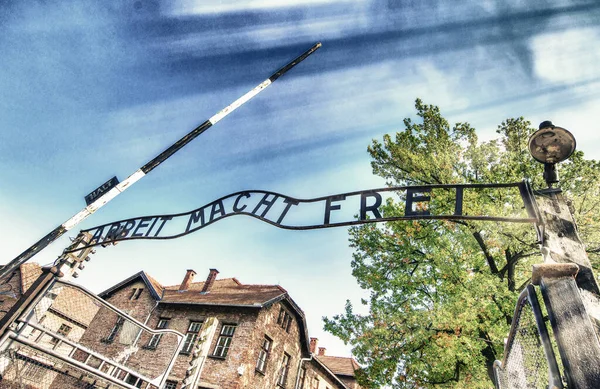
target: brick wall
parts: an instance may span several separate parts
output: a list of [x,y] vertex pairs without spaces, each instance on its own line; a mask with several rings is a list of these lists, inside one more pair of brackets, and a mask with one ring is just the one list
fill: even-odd
[[337,377],[350,389],[361,389],[360,385],[359,385],[354,377],[340,376]]
[[[155,378],[166,370],[177,344],[177,337],[173,335],[164,336],[161,340],[162,352],[157,353],[153,350],[145,348],[151,336],[148,332],[144,331],[133,322],[125,320],[113,339],[108,339],[120,316],[116,313],[106,308],[101,308],[89,325],[81,339],[81,344],[117,362],[135,370],[151,378]],[[156,306],[156,302],[146,288],[144,282],[135,282],[117,291],[106,300],[121,310],[126,312],[139,322],[145,323]],[[144,288],[137,298],[132,298],[133,288],[137,289]],[[73,357],[78,358],[77,352]],[[85,354],[80,357],[85,359]]]
[[[291,306],[284,300],[265,308],[249,308],[182,304],[157,304],[144,283],[139,279],[109,295],[105,300],[151,328],[156,328],[161,318],[169,319],[168,327],[185,335],[191,321],[203,322],[212,316],[219,321],[209,348],[208,356],[205,360],[199,384],[200,388],[241,389],[251,389],[278,388],[277,381],[285,353],[289,356],[287,380],[282,389],[294,389],[299,365],[303,353],[299,320]],[[81,338],[82,344],[122,363],[126,362],[127,366],[151,378],[163,372],[171,359],[176,346],[176,336],[162,336],[157,349],[146,348],[152,335],[143,331],[139,337],[127,338],[126,334],[122,334],[112,342],[104,342],[117,322],[117,314],[104,308],[96,314]],[[312,389],[315,376],[319,378],[319,389],[333,389],[343,387],[335,380],[329,378],[329,374],[315,361],[304,363],[306,374],[303,389]],[[235,324],[236,328],[228,354],[224,359],[212,356],[223,324]],[[193,355],[179,354],[168,379],[178,382],[179,389],[190,365]],[[269,355],[263,372],[257,371],[255,366],[266,335],[272,341]],[[278,321],[282,309],[292,318],[287,331]],[[348,377],[342,381],[351,389],[359,388],[354,379]],[[17,274],[11,281],[16,291],[20,290],[21,276]],[[120,357],[127,346],[137,349],[124,359]],[[77,318],[86,324],[91,320],[80,311]],[[139,296],[132,298],[134,289],[142,289]],[[80,334],[75,332],[70,335],[79,338]],[[52,329],[60,325],[58,319]]]
[[[298,366],[301,358],[300,335],[298,323],[290,308],[284,302],[274,304],[267,308],[261,310],[257,320],[251,345],[252,355],[247,378],[248,388],[277,388],[276,383],[285,353],[290,356],[289,370],[286,382],[285,388],[292,389],[294,388]],[[265,336],[269,337],[272,341],[271,350],[266,366],[264,375],[259,372],[255,371],[256,361]],[[292,321],[288,332],[277,323],[280,312],[282,308],[292,315]]]
[[[199,382],[200,388],[239,389],[253,389],[278,388],[277,381],[285,353],[289,356],[287,380],[282,389],[294,389],[300,360],[303,356],[299,319],[285,300],[276,303],[264,308],[253,308],[164,303],[158,305],[148,292],[141,281],[130,284],[107,297],[107,301],[120,309],[124,310],[141,322],[147,321],[147,327],[156,328],[160,319],[169,319],[168,327],[185,335],[191,321],[205,322],[208,318],[213,317],[219,321],[211,341]],[[157,362],[171,356],[172,344],[164,343],[162,338],[156,350],[150,350],[132,355],[129,363],[138,367],[152,377],[163,364]],[[329,374],[315,360],[304,364],[307,370],[303,389],[312,389],[313,378],[319,377],[319,389],[337,389],[342,387],[336,380],[329,378]],[[236,329],[227,355],[224,359],[213,355],[223,324],[236,324]],[[178,382],[179,389],[194,356],[186,354],[179,354],[167,379]],[[255,366],[266,335],[272,341],[269,355],[263,372],[256,371]],[[94,332],[108,334],[114,325],[114,319],[102,318],[97,317],[90,326]],[[291,318],[289,329],[284,329],[278,319],[282,308]],[[136,345],[141,348],[149,342],[151,336],[143,334]],[[130,299],[134,288],[145,288],[137,300]],[[355,387],[351,379],[346,381],[351,389]]]
[[[145,323],[150,313],[154,308],[156,304],[156,300],[152,297],[145,284],[141,281],[134,282],[118,290],[109,296],[107,300],[113,305],[126,312],[135,319],[143,323]],[[143,290],[138,299],[130,299],[134,289],[139,289],[142,288]]]
[[[284,388],[293,389],[301,356],[300,335],[300,328],[292,309],[284,303],[277,303],[263,309],[210,306],[187,304],[160,304],[151,314],[147,324],[151,328],[155,328],[161,318],[169,319],[169,328],[180,332],[185,335],[191,321],[204,321],[209,317],[215,317],[219,323],[210,345],[208,356],[205,361],[200,381],[200,387],[217,387],[223,389],[252,389],[277,388],[276,383],[285,352],[290,356],[288,376]],[[107,301],[121,309],[130,311],[133,317],[145,319],[154,306],[154,301],[141,297],[137,300],[129,300],[133,288],[142,287],[136,283],[111,295]],[[212,357],[223,324],[235,324],[236,328],[228,354],[225,358]],[[191,355],[179,354],[168,379],[179,382],[179,388],[192,359]],[[255,366],[265,335],[272,340],[271,350],[263,373],[256,371]],[[289,313],[292,319],[287,332],[277,321],[282,307]],[[102,327],[102,331],[108,333],[114,324],[111,319],[90,326]],[[168,350],[162,345],[162,340],[155,352],[156,359],[161,359]],[[153,360],[149,359],[144,365],[145,369],[151,369]],[[141,336],[139,346],[146,344],[148,340]]]
[[1,281],[0,290],[0,318],[2,318],[35,281],[42,273],[40,266],[35,262],[22,264],[18,269],[8,275]]
[[[315,360],[311,360],[304,365],[307,369],[305,383],[303,389],[333,389],[344,388],[335,380],[331,379],[329,375]],[[318,379],[318,386],[315,386],[315,378]]]
[[[219,323],[210,344],[208,356],[205,361],[200,381],[211,384],[218,384],[220,388],[235,388],[240,379],[238,368],[246,363],[249,357],[248,341],[252,336],[253,327],[258,313],[258,309],[196,306],[189,304],[161,304],[148,324],[152,327],[156,326],[160,318],[169,318],[169,328],[180,332],[185,335],[191,321],[203,322],[210,317],[216,317]],[[212,357],[220,331],[223,324],[235,324],[236,327],[227,356],[223,358]],[[168,379],[180,382],[184,379],[185,375],[193,356],[185,354],[180,354]]]
[[22,295],[21,290],[21,271],[15,271],[7,276],[0,287],[0,291],[4,292],[0,296],[0,318],[4,317],[4,316]]

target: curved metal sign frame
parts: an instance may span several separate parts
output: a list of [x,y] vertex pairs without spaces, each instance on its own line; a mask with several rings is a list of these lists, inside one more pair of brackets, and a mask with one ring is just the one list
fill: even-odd
[[[291,230],[306,230],[357,225],[368,223],[418,219],[459,220],[471,220],[539,224],[540,218],[529,182],[524,181],[519,183],[400,186],[350,192],[309,199],[297,199],[279,193],[261,190],[254,190],[235,192],[189,212],[173,214],[146,216],[120,220],[81,231],[91,234],[91,244],[64,252],[68,253],[81,250],[82,248],[109,244],[127,240],[142,239],[173,239],[193,233],[218,221],[236,215],[246,215],[280,228]],[[528,217],[516,217],[481,215],[467,215],[462,210],[465,190],[486,188],[518,188]],[[383,202],[382,192],[404,192],[405,212],[401,215],[383,216],[379,209]],[[450,214],[432,214],[427,204],[433,199],[435,190],[453,190],[454,212]],[[358,217],[353,217],[349,220],[336,220],[345,201],[353,197],[356,207],[351,208]],[[300,205],[313,204],[313,210],[322,217],[323,223],[305,222]],[[295,211],[296,220],[289,216]]]

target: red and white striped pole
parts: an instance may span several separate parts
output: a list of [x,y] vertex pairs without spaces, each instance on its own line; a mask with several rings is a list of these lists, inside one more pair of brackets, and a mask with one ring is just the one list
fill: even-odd
[[296,65],[305,59],[321,46],[320,41],[289,63],[274,73],[267,79],[223,109],[184,136],[121,182],[49,233],[18,256],[5,265],[0,271],[0,279],[28,260],[99,209],[154,169],[175,153],[226,116],[255,96]]

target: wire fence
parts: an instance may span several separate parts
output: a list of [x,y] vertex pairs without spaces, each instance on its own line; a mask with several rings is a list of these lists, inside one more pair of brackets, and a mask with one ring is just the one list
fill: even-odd
[[22,294],[30,288],[42,273],[40,266],[34,263],[28,263],[20,266],[20,268],[8,274],[0,279],[0,320],[13,307]]
[[3,373],[0,382],[0,389],[65,389],[126,388],[103,379],[40,351],[24,345],[18,345],[14,343],[12,347],[0,353],[0,369]]
[[505,349],[503,362],[496,361],[494,368],[497,389],[562,389],[563,385],[554,353],[553,348],[535,291],[534,287],[530,285],[521,295],[518,300],[508,340]]
[[151,330],[124,312],[120,311],[80,286],[62,281],[56,281],[35,299],[32,305],[17,320],[0,346],[0,388],[111,388],[134,388],[151,389],[161,387],[173,365],[183,340],[183,335],[173,330]]

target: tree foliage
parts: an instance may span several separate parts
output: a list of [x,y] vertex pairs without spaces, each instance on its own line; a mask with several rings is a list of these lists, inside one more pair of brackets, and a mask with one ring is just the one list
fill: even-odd
[[[389,385],[395,388],[489,388],[493,360],[502,358],[503,340],[508,333],[517,296],[529,280],[532,264],[542,261],[533,226],[502,223],[431,221],[421,220],[364,225],[350,229],[350,242],[355,251],[352,262],[353,274],[362,288],[370,291],[370,298],[361,302],[369,308],[369,314],[357,314],[349,301],[344,313],[325,319],[325,329],[353,346],[354,355],[364,367],[358,374],[362,386],[373,388]],[[458,183],[500,183],[517,182],[525,178],[532,180],[534,188],[543,188],[542,165],[531,158],[527,146],[529,136],[534,130],[524,118],[507,119],[497,127],[498,140],[479,142],[475,130],[467,123],[458,123],[451,127],[441,115],[440,108],[415,100],[419,123],[404,119],[405,129],[394,136],[385,135],[382,142],[375,140],[369,147],[374,173],[386,179],[389,185],[447,184]],[[582,152],[576,151],[569,160],[559,165],[562,189],[573,200],[572,209],[594,265],[598,264],[600,213],[600,163],[584,159]],[[464,197],[472,212],[482,214],[522,214],[523,204],[518,194],[503,190],[492,191],[482,190]],[[384,216],[404,213],[403,197],[400,192],[400,201],[388,201],[383,210]],[[451,194],[432,197],[429,207],[453,206]]]

